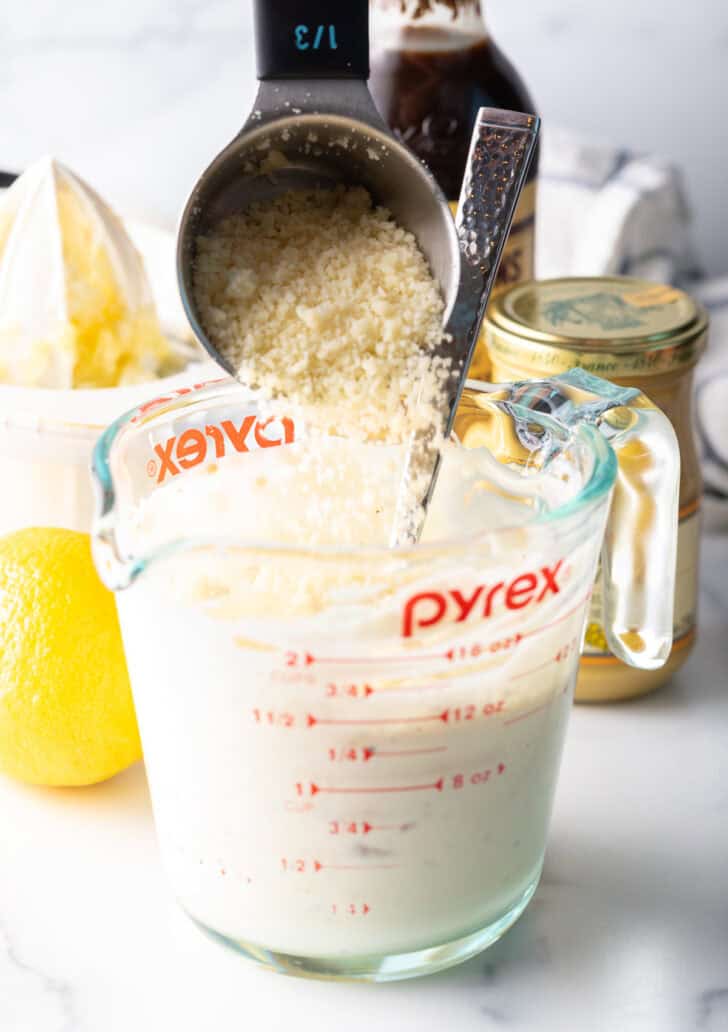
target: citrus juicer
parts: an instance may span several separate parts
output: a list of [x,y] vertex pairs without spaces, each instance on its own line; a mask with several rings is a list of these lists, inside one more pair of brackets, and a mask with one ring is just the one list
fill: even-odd
[[478,117],[456,227],[446,199],[430,172],[389,130],[376,109],[366,84],[369,73],[369,0],[312,0],[304,10],[292,0],[255,0],[255,13],[259,91],[253,110],[239,135],[221,152],[198,181],[182,215],[178,244],[178,275],[183,303],[195,333],[215,361],[234,377],[237,370],[205,332],[195,299],[193,280],[197,240],[223,218],[292,190],[332,188],[339,184],[365,186],[377,204],[385,206],[401,226],[414,234],[445,299],[445,323],[440,355],[450,360],[451,371],[439,415],[441,424],[411,441],[392,539],[394,546],[415,542],[419,537],[439,464],[438,437],[450,431],[502,251],[533,154],[539,128],[537,117],[483,108]]

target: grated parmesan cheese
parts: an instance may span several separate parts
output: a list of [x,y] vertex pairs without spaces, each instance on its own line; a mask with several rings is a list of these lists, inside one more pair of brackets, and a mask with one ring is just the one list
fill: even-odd
[[448,365],[434,353],[442,338],[444,304],[437,284],[413,235],[398,226],[386,209],[374,206],[366,189],[338,187],[333,190],[291,191],[221,221],[210,234],[199,238],[194,287],[204,329],[218,350],[230,360],[242,382],[259,390],[264,398],[282,398],[301,409],[308,424],[359,439],[405,440],[413,430],[430,428],[436,421]]

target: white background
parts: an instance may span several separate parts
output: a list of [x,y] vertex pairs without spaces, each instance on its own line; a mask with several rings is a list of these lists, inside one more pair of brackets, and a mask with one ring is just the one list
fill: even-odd
[[[54,152],[73,166],[119,206],[172,222],[197,173],[238,128],[250,103],[253,85],[250,0],[0,0],[0,168],[20,168],[45,152]],[[546,122],[589,131],[613,143],[663,154],[686,168],[703,261],[709,272],[728,273],[728,132],[723,117],[728,94],[728,5],[719,0],[489,0],[489,20],[495,36],[526,77]]]

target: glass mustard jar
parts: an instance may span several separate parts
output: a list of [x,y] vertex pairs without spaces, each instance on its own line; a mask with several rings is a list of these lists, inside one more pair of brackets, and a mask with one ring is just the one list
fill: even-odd
[[695,643],[697,605],[702,481],[693,428],[693,370],[706,345],[709,322],[706,311],[682,290],[637,279],[614,277],[606,278],[572,278],[519,284],[495,298],[487,314],[485,329],[494,382],[543,378],[579,367],[621,386],[636,387],[671,419],[681,447],[681,471],[678,557],[674,614],[674,645],[669,661],[661,670],[647,671],[625,667],[609,651],[601,622],[601,590],[598,578],[587,628],[576,694],[577,701],[614,701],[642,695],[660,687],[685,663]]

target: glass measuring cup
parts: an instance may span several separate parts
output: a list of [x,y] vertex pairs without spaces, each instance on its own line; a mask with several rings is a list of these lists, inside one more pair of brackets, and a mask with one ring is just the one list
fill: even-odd
[[[495,941],[523,912],[538,883],[588,604],[619,468],[621,487],[603,555],[612,632],[629,661],[657,663],[669,649],[671,614],[652,595],[651,568],[673,566],[678,450],[668,422],[638,394],[575,372],[538,385],[471,385],[457,430],[467,445],[490,445],[490,476],[468,476],[464,499],[480,487],[513,515],[490,529],[460,528],[448,538],[400,550],[342,545],[295,546],[260,526],[224,491],[211,502],[217,477],[244,477],[255,462],[251,490],[275,463],[306,446],[305,432],[286,419],[261,420],[250,394],[228,382],[172,394],[121,418],[101,439],[93,462],[99,500],[94,546],[100,573],[117,597],[163,858],[175,894],[185,911],[211,935],[273,969],[310,976],[386,980],[431,972],[465,959]],[[619,538],[633,508],[645,530],[640,542]],[[445,466],[440,492],[451,485]]]

